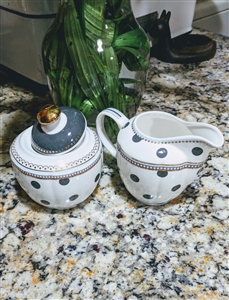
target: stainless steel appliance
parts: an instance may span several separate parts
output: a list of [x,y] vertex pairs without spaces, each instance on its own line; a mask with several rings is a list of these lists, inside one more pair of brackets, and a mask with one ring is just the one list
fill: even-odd
[[[1,0],[0,9],[1,28],[0,33],[1,46],[0,63],[1,64],[41,84],[47,84],[42,62],[41,50],[41,46],[44,36],[52,22],[58,7],[59,0],[13,0],[3,1]],[[145,21],[156,12],[160,14],[163,9],[171,12],[171,21],[170,25],[172,38],[191,31],[196,0],[191,0],[187,1],[181,0],[169,0],[165,1],[157,0],[131,0],[133,11],[140,24],[143,19]]]
[[59,0],[53,1],[42,0],[38,1],[34,0],[11,0],[7,1],[1,1],[0,11],[1,27],[0,33],[1,47],[0,63],[5,66],[33,80],[41,84],[47,84],[47,82],[43,67],[41,53],[41,47],[42,41],[47,30],[53,21],[58,6]]

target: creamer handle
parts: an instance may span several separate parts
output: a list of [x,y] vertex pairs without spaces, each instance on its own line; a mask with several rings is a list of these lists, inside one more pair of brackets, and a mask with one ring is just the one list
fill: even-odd
[[129,119],[122,113],[118,110],[113,108],[108,108],[99,113],[99,114],[96,119],[96,126],[97,132],[103,144],[114,157],[116,157],[116,152],[117,152],[116,148],[112,142],[110,140],[106,132],[104,124],[104,120],[105,116],[107,116],[111,118],[115,121],[119,128],[120,129],[129,122]]

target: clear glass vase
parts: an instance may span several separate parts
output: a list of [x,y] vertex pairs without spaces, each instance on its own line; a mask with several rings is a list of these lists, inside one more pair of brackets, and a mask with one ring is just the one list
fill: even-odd
[[[59,105],[74,107],[82,111],[89,123],[92,127],[95,120],[94,116],[99,112],[109,107],[117,108],[129,117],[134,116],[139,106],[145,85],[150,53],[150,48],[147,36],[134,17],[129,0],[61,0],[57,14],[43,41],[42,48],[43,62],[48,81],[50,92],[54,102]],[[110,120],[108,132],[113,141],[118,130]]]

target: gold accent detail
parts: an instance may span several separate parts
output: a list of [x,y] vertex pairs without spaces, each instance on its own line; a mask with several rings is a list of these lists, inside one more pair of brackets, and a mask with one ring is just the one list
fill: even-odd
[[42,125],[49,125],[54,123],[59,119],[61,112],[61,111],[57,105],[48,104],[44,106],[43,106],[39,112],[38,111],[37,118],[38,122]]

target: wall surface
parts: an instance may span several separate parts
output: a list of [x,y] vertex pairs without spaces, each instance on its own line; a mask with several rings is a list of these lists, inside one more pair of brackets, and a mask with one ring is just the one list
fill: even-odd
[[193,26],[196,27],[212,31],[212,32],[220,34],[227,36],[229,36],[229,1],[227,0],[197,0],[195,10]]

